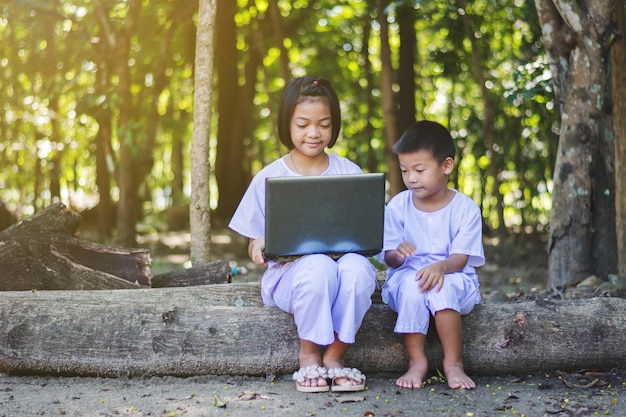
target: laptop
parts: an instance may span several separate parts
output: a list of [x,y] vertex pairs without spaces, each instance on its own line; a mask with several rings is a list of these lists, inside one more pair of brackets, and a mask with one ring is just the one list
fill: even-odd
[[321,176],[279,177],[266,178],[265,225],[265,259],[275,261],[288,261],[307,254],[324,253],[336,258],[350,252],[372,257],[382,250],[384,222],[385,190],[385,173],[360,174]]

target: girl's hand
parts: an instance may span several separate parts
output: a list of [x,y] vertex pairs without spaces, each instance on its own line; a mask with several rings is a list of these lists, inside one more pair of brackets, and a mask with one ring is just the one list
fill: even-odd
[[440,291],[443,285],[445,276],[445,268],[443,262],[437,262],[423,268],[417,272],[416,276],[416,280],[420,282],[418,285],[422,293],[427,292],[435,288],[437,292]]
[[265,241],[264,236],[256,239],[250,239],[249,244],[248,250],[248,254],[252,261],[256,264],[261,265],[265,265],[266,261],[263,255],[263,253],[265,246]]

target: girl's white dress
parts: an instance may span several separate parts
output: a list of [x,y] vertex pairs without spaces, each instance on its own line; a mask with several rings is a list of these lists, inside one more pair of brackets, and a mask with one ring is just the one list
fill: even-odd
[[[330,345],[335,339],[335,332],[342,343],[353,343],[364,316],[371,305],[371,296],[376,287],[375,269],[370,261],[362,255],[354,254],[347,254],[335,261],[331,257],[321,254],[302,256],[293,262],[269,262],[261,282],[261,294],[265,305],[277,307],[293,315],[300,338],[321,345]],[[252,180],[229,224],[230,229],[249,238],[259,238],[265,236],[265,177],[300,176],[289,168],[282,157],[263,168]],[[363,173],[357,165],[345,158],[329,153],[329,168],[321,175],[338,175]],[[324,209],[324,202],[320,201],[320,210]]]

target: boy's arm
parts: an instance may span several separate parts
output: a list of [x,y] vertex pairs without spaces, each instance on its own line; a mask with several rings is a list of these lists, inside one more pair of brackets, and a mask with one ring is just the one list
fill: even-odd
[[400,267],[404,262],[406,258],[406,257],[402,256],[397,250],[390,250],[385,252],[384,256],[384,260],[385,264],[389,266],[389,267],[396,268]]
[[417,272],[416,276],[416,280],[420,281],[419,287],[422,292],[427,292],[434,288],[438,291],[440,290],[443,284],[445,275],[450,273],[462,271],[468,261],[469,255],[454,253],[447,258],[429,265]]
[[401,266],[405,261],[408,257],[412,256],[415,252],[415,247],[411,242],[405,241],[400,244],[396,250],[389,250],[385,252],[384,257],[385,264],[393,268],[397,268]]

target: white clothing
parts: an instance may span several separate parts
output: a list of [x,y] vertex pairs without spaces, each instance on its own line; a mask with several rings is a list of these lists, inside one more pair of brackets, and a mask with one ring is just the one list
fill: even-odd
[[[345,343],[354,343],[356,334],[364,316],[371,304],[371,296],[376,286],[375,269],[368,259],[359,254],[346,254],[336,261],[325,255],[308,255],[289,262],[269,262],[261,282],[261,293],[264,304],[278,307],[287,312],[293,314],[300,338],[321,345],[332,344],[337,333],[339,340]],[[244,236],[255,239],[265,236],[265,177],[300,176],[287,166],[284,156],[263,168],[252,180],[229,224],[231,229]],[[329,153],[329,167],[322,175],[358,174],[363,172],[357,165],[345,158]]]
[[[389,268],[382,293],[383,301],[399,314],[393,331],[400,333],[427,333],[430,316],[443,309],[452,309],[463,315],[468,314],[480,300],[479,283],[475,268],[483,265],[485,261],[482,239],[482,220],[479,208],[470,198],[456,191],[453,199],[442,209],[431,213],[418,210],[413,203],[411,191],[405,190],[394,197],[386,206],[383,251],[379,257],[384,261],[384,251],[396,250],[399,244],[405,241],[411,242],[416,247],[416,253],[407,259],[404,264],[397,268]],[[454,253],[468,255],[468,262],[462,272],[446,274],[442,290],[433,289],[426,293],[421,293],[415,278],[417,272],[422,268],[433,263],[447,258]]]

